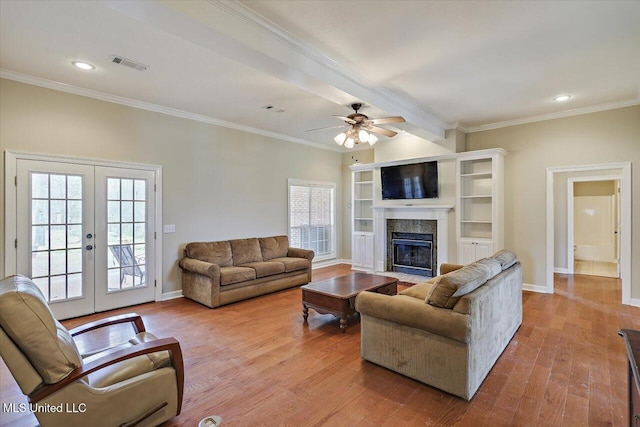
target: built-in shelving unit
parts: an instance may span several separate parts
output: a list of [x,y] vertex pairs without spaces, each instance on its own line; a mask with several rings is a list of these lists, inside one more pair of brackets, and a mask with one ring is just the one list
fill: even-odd
[[457,210],[458,263],[465,264],[490,255],[503,247],[503,175],[504,153],[500,151],[495,151],[490,154],[484,153],[479,154],[469,153],[461,154],[457,160],[458,176],[457,189],[458,193],[457,202]]
[[354,268],[373,269],[373,244],[374,216],[373,212],[374,194],[374,169],[367,170],[352,171],[352,265]]

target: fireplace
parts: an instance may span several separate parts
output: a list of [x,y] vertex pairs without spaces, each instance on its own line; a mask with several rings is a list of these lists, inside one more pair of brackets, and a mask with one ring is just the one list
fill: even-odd
[[431,277],[433,276],[432,260],[433,244],[433,234],[427,233],[392,232],[392,271]]
[[385,205],[383,206],[374,206],[374,267],[377,272],[394,271],[393,263],[393,255],[394,251],[392,243],[394,233],[410,233],[431,234],[431,257],[430,262],[431,272],[427,273],[423,270],[416,270],[412,273],[417,275],[416,271],[420,271],[422,275],[436,276],[439,264],[448,262],[448,233],[449,229],[448,220],[453,206],[443,205]]

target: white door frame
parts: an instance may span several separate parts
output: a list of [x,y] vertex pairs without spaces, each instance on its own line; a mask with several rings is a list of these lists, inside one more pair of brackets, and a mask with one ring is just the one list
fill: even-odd
[[555,252],[554,241],[554,214],[555,210],[554,201],[554,174],[565,173],[621,169],[622,191],[620,203],[621,208],[620,259],[620,277],[622,284],[622,304],[631,305],[631,237],[632,233],[631,222],[631,162],[619,162],[606,164],[562,167],[547,167],[547,182],[546,218],[546,238],[547,242],[546,249],[547,254],[546,267],[547,284],[542,292],[549,293],[554,293],[554,256]]
[[621,176],[617,175],[608,175],[604,176],[572,177],[568,179],[567,194],[567,235],[568,239],[567,246],[567,274],[574,274],[574,253],[573,248],[575,239],[574,232],[574,182],[616,181],[620,186]]
[[7,276],[16,274],[17,269],[17,251],[15,247],[15,242],[17,238],[17,192],[15,182],[17,171],[17,160],[33,160],[110,167],[128,169],[148,170],[154,173],[156,182],[155,201],[155,267],[154,271],[155,281],[155,301],[162,301],[162,235],[161,231],[162,217],[162,166],[158,165],[112,161],[65,156],[48,155],[14,151],[5,151],[5,222],[4,233],[5,237],[4,260],[4,271]]

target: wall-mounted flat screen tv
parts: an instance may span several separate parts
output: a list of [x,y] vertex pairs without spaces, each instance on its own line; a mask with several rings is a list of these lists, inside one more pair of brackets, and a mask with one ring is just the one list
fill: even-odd
[[438,166],[437,161],[418,163],[384,167],[381,168],[382,200],[422,199],[435,198],[439,198],[438,171]]

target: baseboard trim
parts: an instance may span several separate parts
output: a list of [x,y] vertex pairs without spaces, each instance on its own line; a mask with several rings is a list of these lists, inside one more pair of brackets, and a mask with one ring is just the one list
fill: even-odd
[[526,291],[534,292],[539,293],[549,293],[547,287],[543,286],[535,285],[531,284],[523,283],[522,288]]
[[163,293],[162,292],[162,296],[161,301],[165,301],[173,299],[181,298],[183,297],[182,290],[176,290],[178,291],[174,291]]
[[313,262],[312,265],[312,270],[341,264],[351,264],[350,260],[338,259],[332,259],[328,260],[324,260],[319,262]]
[[554,273],[563,274],[569,274],[569,270],[566,268],[554,268]]
[[640,299],[632,298],[629,301],[629,305],[637,307],[640,307]]

